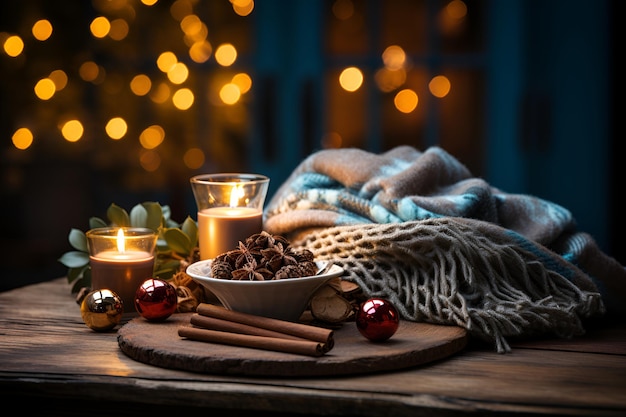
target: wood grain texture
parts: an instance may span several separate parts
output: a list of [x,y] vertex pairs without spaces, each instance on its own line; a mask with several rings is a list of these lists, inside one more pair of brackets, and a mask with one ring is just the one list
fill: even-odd
[[0,293],[0,400],[6,407],[14,403],[25,416],[30,411],[39,415],[77,415],[95,407],[117,416],[158,415],[162,412],[206,415],[215,412],[253,412],[258,416],[312,415],[373,417],[395,415],[431,416],[505,415],[528,416],[626,416],[626,356],[623,344],[626,328],[623,322],[607,323],[606,327],[591,328],[584,337],[560,341],[562,348],[551,339],[542,348],[542,341],[514,344],[511,354],[497,354],[492,348],[473,340],[460,352],[439,360],[396,370],[334,376],[259,376],[201,373],[150,365],[130,358],[120,348],[117,340],[121,327],[100,334],[85,326],[65,278]]

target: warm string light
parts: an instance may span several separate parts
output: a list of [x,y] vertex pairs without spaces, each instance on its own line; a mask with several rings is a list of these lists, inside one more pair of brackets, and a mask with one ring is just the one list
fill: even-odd
[[[204,63],[213,58],[221,68],[233,67],[239,54],[234,44],[226,42],[218,46],[214,53],[210,40],[208,27],[193,10],[193,3],[186,0],[175,0],[170,7],[170,16],[178,22],[183,50],[187,51],[189,62],[178,57],[181,51],[164,50],[154,58],[154,65],[166,76],[161,81],[157,75],[138,71],[126,84],[126,89],[136,97],[145,97],[156,105],[169,107],[181,111],[188,111],[194,107],[198,94],[194,87],[187,85],[194,69],[190,65]],[[78,63],[77,69],[65,68],[51,69],[49,75],[38,80],[33,87],[34,97],[54,107],[57,94],[71,85],[73,91],[80,87],[79,82],[88,83],[107,91],[120,89],[114,83],[119,76],[96,59],[87,59]],[[129,40],[129,35],[140,14],[150,13],[149,8],[157,5],[158,0],[141,0],[141,6],[135,6],[125,3],[109,3],[95,2],[93,6],[98,7],[95,18],[86,23],[87,29],[96,42],[116,42],[121,44]],[[142,148],[151,152],[139,154],[139,163],[148,171],[153,171],[160,158],[154,158],[166,138],[164,125],[160,123],[141,129],[133,118],[122,114],[115,114],[103,121],[102,130],[110,140],[120,141],[139,128],[138,141]],[[222,82],[215,95],[225,106],[233,106],[241,102],[242,96],[251,90],[252,80],[248,74],[240,72]],[[59,116],[57,126],[61,137],[68,142],[77,142],[85,137],[85,122],[80,113],[65,109]],[[0,31],[0,42],[3,52],[10,57],[22,57],[32,61],[37,56],[28,54],[30,35],[8,34]],[[36,125],[16,127],[12,138],[15,149],[26,150],[38,141],[39,130]],[[33,39],[43,43],[53,40],[56,33],[54,19],[42,18],[33,23],[31,29]],[[183,153],[183,162],[191,169],[198,169],[206,160],[202,147],[193,146]],[[231,0],[232,9],[239,16],[249,16],[254,8],[254,0]],[[79,80],[72,78],[71,73],[79,75]]]
[[[395,108],[402,113],[411,113],[418,107],[419,99],[417,92],[411,88],[406,88],[399,89],[406,83],[406,74],[408,65],[406,53],[399,45],[390,45],[383,52],[381,56],[384,66],[375,73],[375,81],[380,91],[388,93],[396,91],[393,100]],[[357,67],[348,67],[343,70],[339,77],[339,83],[343,89],[349,92],[353,92],[359,89],[363,83],[363,72]],[[447,96],[451,88],[450,80],[445,75],[437,75],[432,78],[428,85],[429,90],[434,97],[443,98]]]
[[[181,59],[174,50],[161,51],[154,59],[154,64],[166,78],[161,80],[153,74],[138,72],[126,83],[126,87],[135,97],[145,97],[158,106],[168,106],[178,111],[187,111],[193,108],[199,93],[187,85],[194,70],[190,65],[204,63],[211,59],[220,67],[225,69],[235,65],[239,52],[232,42],[223,42],[214,49],[209,39],[209,31],[206,23],[193,11],[193,3],[186,0],[175,0],[170,7],[170,16],[177,21],[182,37],[182,42],[190,60]],[[404,49],[399,45],[390,45],[381,53],[382,67],[374,73],[374,81],[381,92],[394,94],[393,104],[400,113],[412,113],[420,103],[417,91],[407,84],[407,71],[412,67]],[[103,9],[87,26],[94,39],[104,42],[125,42],[137,16],[143,13],[150,13],[148,9],[157,5],[158,0],[141,0],[144,8],[131,6],[127,4],[119,9]],[[129,132],[139,131],[138,140],[143,149],[158,152],[157,148],[164,143],[165,133],[151,134],[153,127],[140,128],[128,117],[118,114],[110,117],[103,128],[109,138],[118,141],[127,137]],[[242,96],[249,92],[253,85],[251,77],[245,73],[237,73],[229,79],[223,79],[209,95],[211,104],[233,106],[241,102]],[[39,100],[52,103],[60,92],[76,81],[68,77],[68,71],[61,69],[52,69],[49,74],[38,81],[33,88],[35,95]],[[467,14],[467,5],[461,0],[452,0],[442,7],[439,16],[441,29],[450,32],[461,25]],[[77,71],[82,81],[97,86],[103,85],[115,75],[109,74],[103,65],[94,60],[87,59],[80,63]],[[84,135],[84,122],[79,115],[62,115],[65,120],[58,123],[61,136],[69,142],[80,141]],[[354,92],[361,88],[365,81],[364,70],[355,65],[342,70],[337,81],[346,92]],[[36,126],[17,126],[13,136],[13,143],[17,149],[26,150],[38,139]],[[4,52],[11,57],[21,57],[27,47],[24,42],[25,36],[3,33],[1,38]],[[54,22],[42,17],[31,26],[32,37],[39,42],[46,42],[53,38],[55,33]],[[433,96],[442,99],[450,93],[452,87],[449,79],[443,73],[430,78],[427,89]],[[347,21],[353,17],[355,10],[352,0],[336,0],[333,4],[332,11],[337,19]],[[183,161],[188,168],[195,169],[205,161],[205,155],[199,155],[203,148],[193,146],[183,153]],[[249,16],[254,8],[254,0],[229,0],[234,12],[240,16]],[[329,144],[342,143],[331,133],[325,136]],[[164,126],[159,126],[160,132],[165,130]]]
[[[383,67],[376,71],[374,79],[379,90],[385,93],[395,92],[393,101],[396,109],[403,113],[412,113],[417,107],[420,100],[415,89],[407,87],[401,88],[405,85],[407,78],[407,71],[410,67],[406,53],[400,45],[391,45],[386,47],[381,56]],[[460,26],[467,15],[467,5],[461,0],[452,0],[443,7],[440,14],[441,27],[444,31],[451,32],[455,30]],[[363,85],[363,71],[357,67],[348,67],[343,70],[339,76],[338,82],[343,89],[348,92],[355,92]],[[451,89],[451,82],[446,76],[441,74],[433,77],[428,84],[428,88],[433,97],[442,98],[447,96]],[[338,20],[346,21],[354,16],[354,6],[351,0],[337,0],[333,3],[332,12]]]

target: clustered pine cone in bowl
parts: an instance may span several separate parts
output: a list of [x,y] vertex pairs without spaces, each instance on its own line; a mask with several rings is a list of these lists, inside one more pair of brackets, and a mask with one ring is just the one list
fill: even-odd
[[231,310],[280,319],[295,321],[299,319],[315,291],[334,278],[339,278],[344,272],[343,268],[328,261],[315,261],[312,252],[304,248],[299,250],[294,249],[285,238],[263,232],[250,236],[239,244],[238,248],[219,255],[213,259],[202,260],[187,266],[186,273],[216,296],[222,305]]
[[219,255],[213,261],[211,267],[212,278],[225,279],[259,281],[295,278],[316,275],[318,267],[314,260],[314,254],[307,249],[294,250],[286,239],[280,236],[274,236],[264,231],[249,237],[244,241],[239,243],[238,248]]

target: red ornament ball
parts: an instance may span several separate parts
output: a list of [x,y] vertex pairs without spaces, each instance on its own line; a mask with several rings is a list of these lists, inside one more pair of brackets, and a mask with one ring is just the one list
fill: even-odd
[[387,300],[379,298],[371,298],[361,304],[356,316],[356,324],[357,328],[362,335],[371,341],[376,342],[381,342],[386,340],[395,334],[399,326],[399,316],[395,307]]
[[156,278],[151,278],[144,281],[137,289],[134,302],[136,311],[143,317],[150,321],[164,321],[176,311],[177,307],[177,294],[174,286],[167,281]]

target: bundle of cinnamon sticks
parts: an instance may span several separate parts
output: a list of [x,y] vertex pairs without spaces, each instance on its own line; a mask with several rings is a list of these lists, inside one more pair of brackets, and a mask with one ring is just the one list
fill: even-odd
[[309,325],[260,316],[229,310],[221,306],[205,303],[200,303],[190,320],[192,326],[183,326],[178,329],[178,336],[193,340],[247,347],[313,356],[322,356],[334,347],[333,330]]

